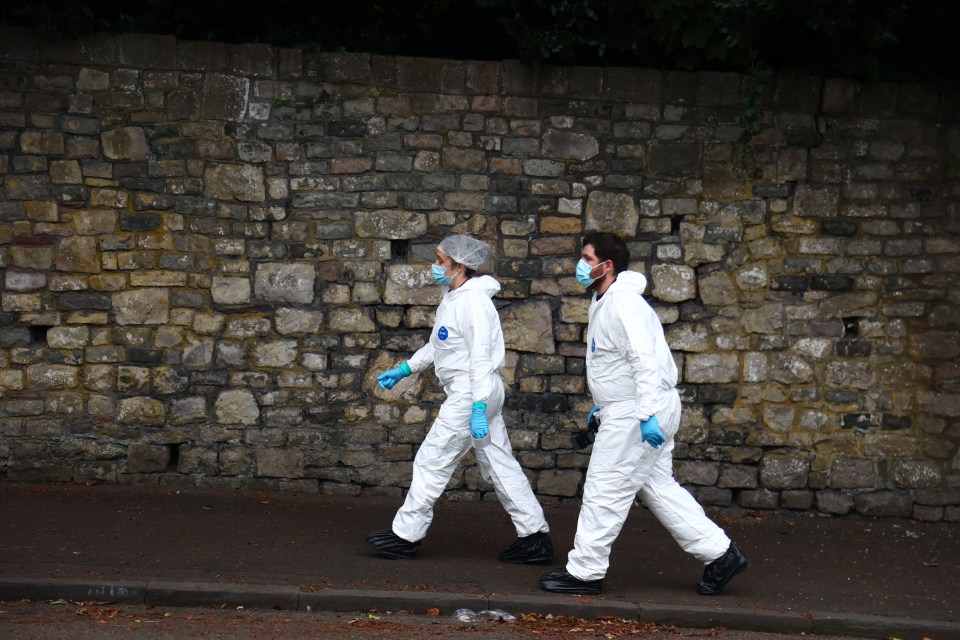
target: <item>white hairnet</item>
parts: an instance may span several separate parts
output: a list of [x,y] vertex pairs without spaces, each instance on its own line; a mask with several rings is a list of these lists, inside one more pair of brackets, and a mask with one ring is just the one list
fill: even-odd
[[454,235],[446,238],[441,241],[437,248],[456,262],[460,263],[471,269],[478,269],[490,256],[492,251],[489,244],[465,235]]

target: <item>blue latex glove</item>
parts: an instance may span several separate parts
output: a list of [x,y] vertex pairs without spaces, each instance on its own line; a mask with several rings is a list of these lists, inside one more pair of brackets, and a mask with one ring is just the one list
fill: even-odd
[[475,439],[482,439],[488,435],[488,422],[486,414],[486,402],[474,402],[470,421],[471,436]]
[[399,366],[389,370],[381,374],[376,378],[380,386],[385,389],[391,389],[402,379],[410,375],[411,374],[411,370],[408,364],[405,362]]
[[588,414],[587,423],[588,429],[590,426],[590,424],[596,413],[601,410],[601,407],[595,405],[590,411]]
[[658,448],[666,441],[660,428],[658,420],[655,416],[651,416],[647,421],[641,421],[640,425],[642,436],[642,442],[647,443],[654,448]]

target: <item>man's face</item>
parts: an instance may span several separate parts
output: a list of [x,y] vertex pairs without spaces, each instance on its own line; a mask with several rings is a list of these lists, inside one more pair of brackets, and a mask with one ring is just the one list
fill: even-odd
[[604,265],[609,261],[603,261],[598,258],[594,250],[594,246],[589,244],[582,247],[581,257],[587,264],[591,266],[590,277],[595,279],[593,283],[587,288],[587,291],[598,290],[604,283],[606,271]]
[[581,258],[588,264],[592,267],[594,267],[601,262],[597,256],[596,256],[593,245],[585,245],[582,249]]

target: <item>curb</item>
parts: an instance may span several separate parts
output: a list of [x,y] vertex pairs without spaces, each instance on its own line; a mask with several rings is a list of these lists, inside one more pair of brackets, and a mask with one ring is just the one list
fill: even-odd
[[873,638],[960,640],[960,622],[821,612],[802,613],[604,601],[580,596],[509,596],[493,594],[488,596],[454,593],[327,589],[303,593],[297,586],[160,581],[145,582],[121,581],[107,583],[65,579],[0,578],[0,602],[24,599],[41,600],[104,601],[152,606],[219,607],[224,606],[281,610],[354,612],[371,610],[423,612],[432,607],[451,613],[461,607],[475,610],[492,609],[582,617],[611,616],[695,628],[722,627],[731,630],[756,631],[793,634],[850,635]]

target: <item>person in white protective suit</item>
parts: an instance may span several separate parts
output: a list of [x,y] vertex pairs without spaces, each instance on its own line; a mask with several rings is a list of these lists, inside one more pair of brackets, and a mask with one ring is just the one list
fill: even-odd
[[552,544],[543,511],[513,453],[503,418],[504,388],[498,369],[504,365],[505,349],[499,316],[491,298],[501,289],[499,283],[489,275],[476,275],[476,270],[490,257],[491,249],[486,243],[465,235],[454,235],[440,241],[431,270],[435,281],[446,288],[437,312],[429,341],[406,362],[378,376],[377,380],[382,387],[390,389],[403,378],[432,366],[447,396],[415,457],[411,486],[389,529],[371,532],[366,539],[384,556],[397,559],[410,559],[415,557],[432,521],[434,506],[461,459],[472,447],[482,477],[494,487],[497,497],[513,521],[519,539],[498,555],[501,561],[511,563],[549,563],[553,557]]
[[682,549],[707,565],[696,590],[702,595],[715,595],[748,564],[744,555],[673,476],[672,454],[681,416],[681,400],[675,387],[678,373],[659,319],[642,295],[647,285],[644,275],[627,270],[630,255],[624,240],[611,233],[590,233],[584,239],[576,274],[579,283],[592,292],[587,333],[586,368],[588,387],[596,405],[589,414],[600,421],[586,475],[573,549],[568,555],[567,564],[540,577],[542,588],[557,593],[600,594],[612,546],[619,534],[637,494]]

